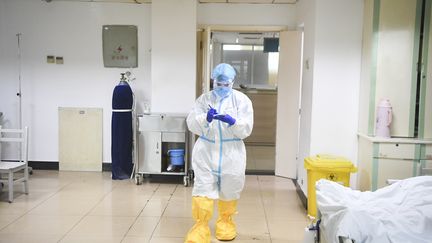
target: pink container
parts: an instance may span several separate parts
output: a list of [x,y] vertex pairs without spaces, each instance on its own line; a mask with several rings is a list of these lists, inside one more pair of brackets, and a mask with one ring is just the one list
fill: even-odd
[[392,107],[388,99],[381,99],[379,103],[377,108],[376,125],[375,133],[377,137],[391,138],[390,137],[390,126],[392,122]]

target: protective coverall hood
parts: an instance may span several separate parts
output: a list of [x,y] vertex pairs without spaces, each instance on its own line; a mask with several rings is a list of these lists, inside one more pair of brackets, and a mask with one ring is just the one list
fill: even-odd
[[222,98],[232,93],[232,89],[235,76],[236,76],[236,72],[234,68],[230,65],[225,63],[221,63],[214,68],[212,73],[213,85],[215,94]]
[[218,64],[213,70],[211,78],[216,81],[227,82],[232,82],[234,79],[236,75],[236,71],[235,70],[231,65],[224,63],[220,63],[222,64]]

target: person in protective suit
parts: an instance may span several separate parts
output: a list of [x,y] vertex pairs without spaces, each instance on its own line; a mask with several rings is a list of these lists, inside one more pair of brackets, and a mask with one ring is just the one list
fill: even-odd
[[236,212],[237,202],[244,187],[246,162],[246,149],[242,140],[251,134],[253,126],[253,110],[252,103],[246,95],[232,88],[236,73],[233,67],[228,64],[223,63],[216,66],[212,72],[213,90],[203,94],[198,98],[192,110],[187,117],[187,124],[190,131],[199,136],[194,146],[192,154],[192,166],[194,170],[195,177],[192,195],[192,215],[196,223],[189,231],[184,242],[191,243],[208,243],[211,239],[211,234],[208,223],[212,216],[214,200],[218,200],[218,218],[216,224],[216,239],[225,241],[232,240],[237,236],[236,226],[233,220],[233,216]]

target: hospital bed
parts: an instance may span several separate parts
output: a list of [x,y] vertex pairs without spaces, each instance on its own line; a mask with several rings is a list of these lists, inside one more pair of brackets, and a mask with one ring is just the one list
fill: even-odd
[[369,243],[394,243],[399,242],[407,243],[411,242],[420,243],[428,243],[432,242],[432,176],[420,176],[398,181],[390,185],[373,192],[362,192],[350,189],[332,181],[324,180],[320,180],[316,183],[316,187],[318,214],[320,221],[319,228],[319,243],[352,243],[356,242]]

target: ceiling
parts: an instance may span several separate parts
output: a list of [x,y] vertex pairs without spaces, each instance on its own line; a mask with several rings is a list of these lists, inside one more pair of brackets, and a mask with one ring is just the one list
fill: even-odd
[[201,3],[245,3],[264,4],[292,4],[297,2],[299,0],[197,0]]
[[[198,2],[203,4],[208,3],[222,3],[237,4],[241,3],[246,4],[293,4],[297,2],[299,0],[197,0]],[[129,3],[151,3],[152,0],[42,0],[47,2],[58,1],[66,1],[85,2],[108,2]]]

